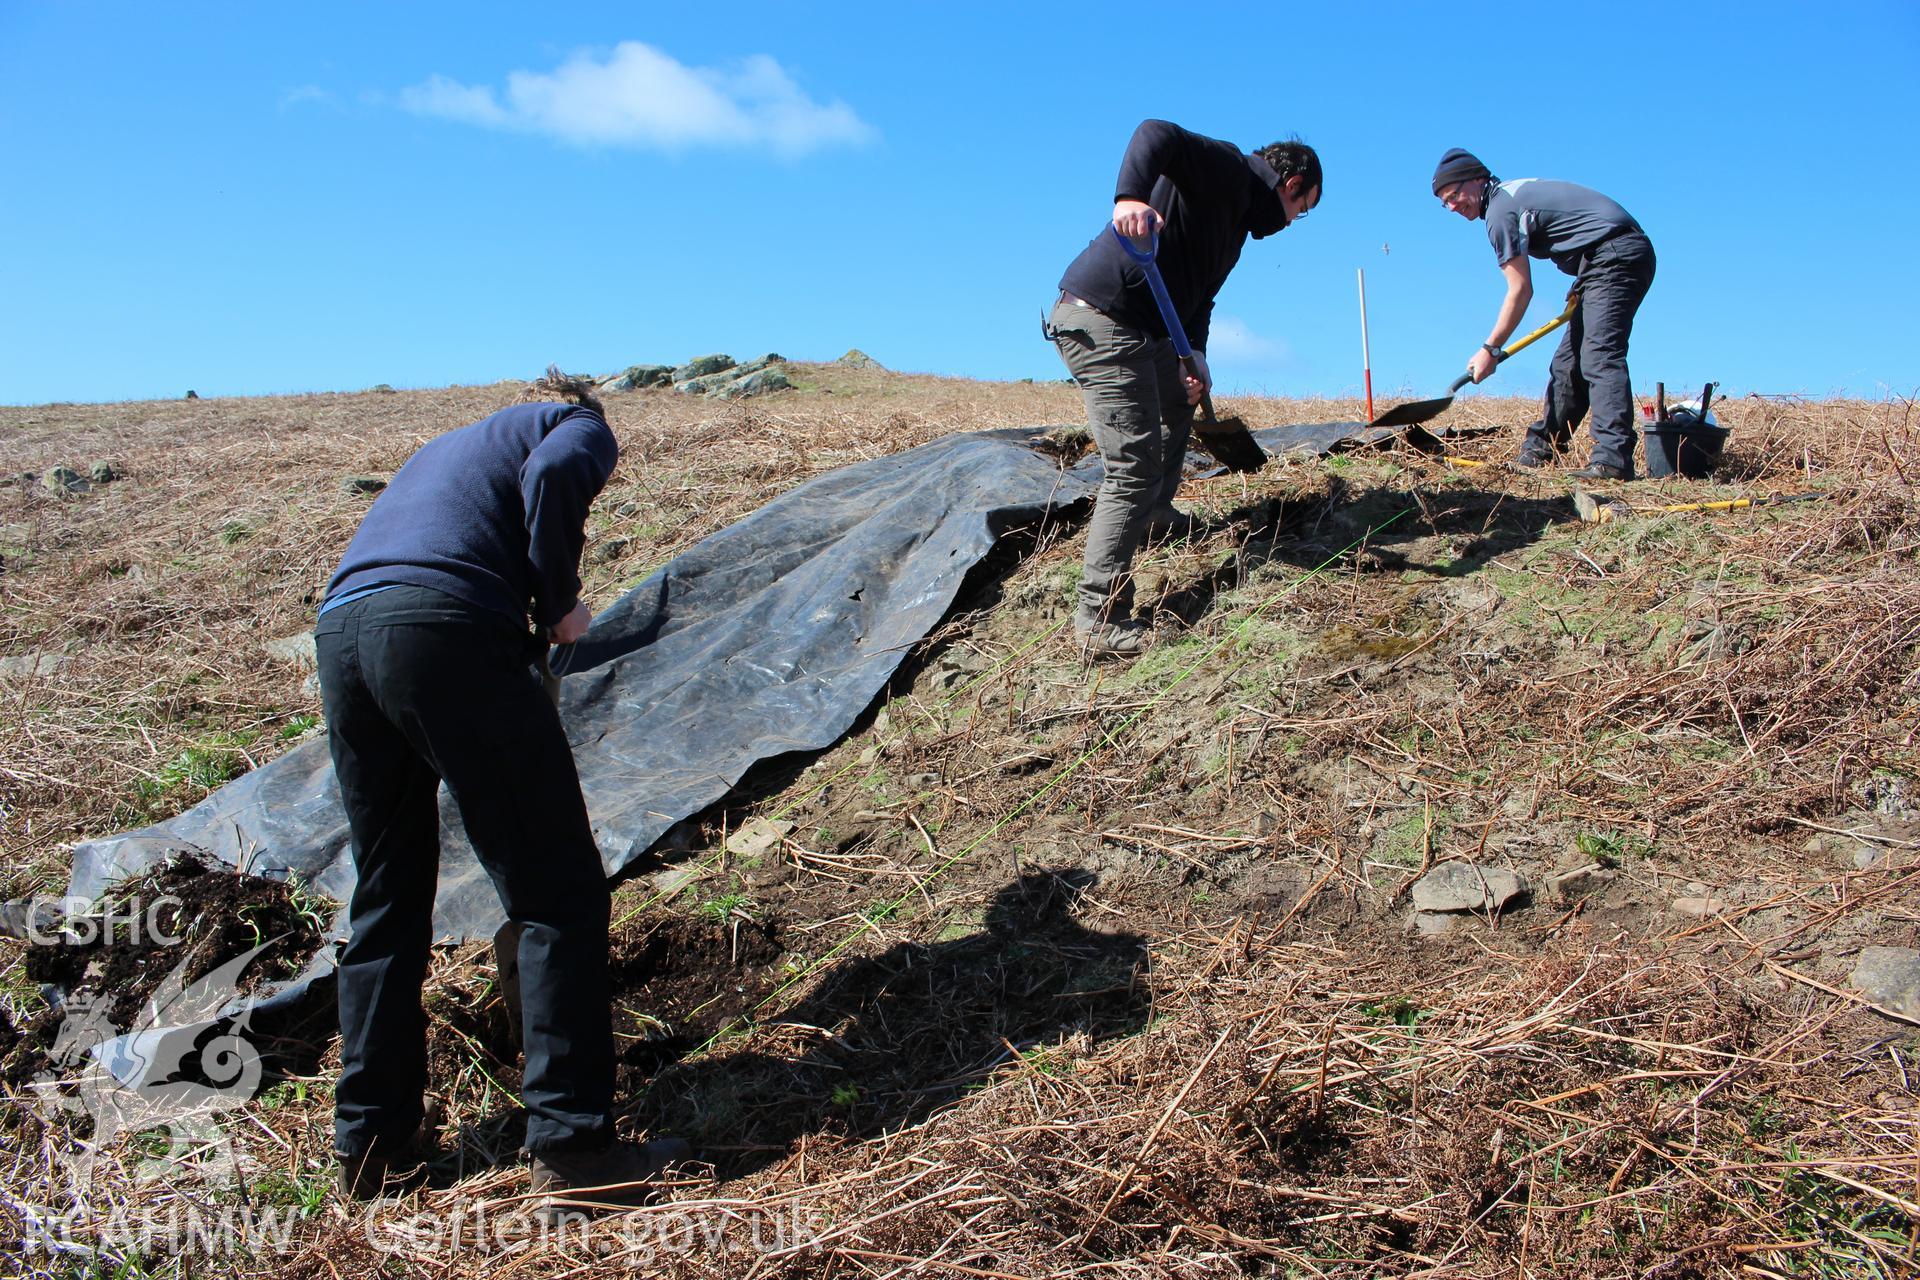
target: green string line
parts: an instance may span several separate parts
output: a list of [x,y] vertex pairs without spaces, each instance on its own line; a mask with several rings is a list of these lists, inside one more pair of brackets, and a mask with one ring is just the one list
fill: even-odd
[[[883,919],[915,892],[919,892],[1077,772],[1092,757],[1108,746],[1119,747],[1118,738],[1169,696],[1209,660],[1234,640],[1266,611],[1315,578],[1346,553],[1409,513],[1414,508],[1407,508],[1371,528],[1245,616],[1213,646],[1201,654],[1168,685],[1114,729],[1101,731],[1101,741],[1090,747],[960,851],[946,859],[915,886],[884,907]],[[750,1017],[798,983],[811,976],[837,955],[876,927],[873,916],[863,916],[860,926],[827,952],[777,986],[744,1014],[738,1015],[687,1056],[698,1056],[751,1021]]]

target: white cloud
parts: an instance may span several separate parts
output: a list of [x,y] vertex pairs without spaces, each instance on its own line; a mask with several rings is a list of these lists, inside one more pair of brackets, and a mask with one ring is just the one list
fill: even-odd
[[1264,337],[1254,333],[1245,322],[1235,317],[1215,315],[1209,327],[1209,339],[1206,352],[1209,368],[1219,369],[1232,365],[1266,368],[1286,367],[1293,362],[1294,354],[1290,345],[1282,340]]
[[833,145],[859,145],[877,136],[843,101],[813,101],[772,56],[754,55],[729,68],[689,67],[644,42],[626,41],[604,56],[582,52],[551,72],[514,71],[508,74],[503,96],[490,86],[468,86],[437,74],[401,93],[400,105],[413,112],[486,127],[545,134],[576,145],[610,145],[674,151],[702,146],[765,146],[790,157]]
[[423,84],[403,90],[400,99],[403,108],[420,114],[431,115],[462,122],[502,128],[510,123],[510,116],[498,105],[491,88],[469,88],[437,74]]
[[283,110],[310,103],[330,107],[337,105],[335,97],[331,92],[314,85],[303,85],[283,92],[279,105]]

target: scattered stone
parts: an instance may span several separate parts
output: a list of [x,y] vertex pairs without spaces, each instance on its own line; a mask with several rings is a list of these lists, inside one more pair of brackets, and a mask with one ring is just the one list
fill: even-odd
[[1603,887],[1616,878],[1616,871],[1591,862],[1552,876],[1548,883],[1554,895],[1562,900],[1582,897]]
[[745,823],[729,836],[726,843],[727,850],[736,856],[749,857],[761,855],[776,845],[796,827],[792,821],[755,818]]
[[342,479],[340,486],[342,494],[350,497],[379,494],[387,486],[387,480],[379,477],[359,476]]
[[50,492],[61,495],[85,492],[90,486],[90,481],[76,471],[65,466],[55,466],[41,478],[41,485]]
[[21,656],[0,658],[0,678],[15,680],[41,678],[54,674],[67,665],[70,660],[67,655],[55,653],[41,653]]
[[1688,896],[1674,899],[1671,905],[1672,911],[1679,915],[1695,918],[1705,918],[1723,914],[1728,910],[1729,904],[1725,899],[1708,896]]
[[1623,522],[1631,517],[1632,511],[1625,503],[1617,500],[1599,497],[1576,490],[1573,496],[1576,511],[1582,521],[1588,523],[1606,523]]
[[123,474],[108,460],[97,460],[89,465],[89,479],[95,484],[104,484],[122,478]]
[[1416,911],[1428,912],[1498,911],[1523,891],[1523,885],[1518,876],[1509,870],[1456,861],[1442,864],[1421,878],[1412,886],[1412,900]]
[[292,664],[298,669],[305,670],[317,668],[316,642],[313,632],[302,632],[268,641],[264,646],[268,655],[275,660]]
[[320,681],[317,670],[307,676],[301,683],[300,690],[303,695],[313,699],[320,699],[322,695]]
[[1908,1018],[1920,1019],[1920,951],[1908,948],[1870,946],[1862,949],[1858,963],[1850,978],[1852,985],[1874,1003]]
[[700,877],[697,869],[684,865],[680,865],[664,869],[653,876],[650,881],[659,895],[674,895],[696,881]]
[[1852,861],[1855,869],[1861,871],[1869,871],[1882,868],[1889,864],[1890,856],[1888,851],[1863,841],[1856,841]]
[[695,358],[671,371],[671,379],[675,384],[721,372],[735,367],[735,362],[732,357],[724,354],[713,354]]
[[598,544],[595,550],[595,559],[601,563],[608,563],[619,560],[628,550],[631,545],[631,539],[623,536],[606,538]]
[[884,366],[861,350],[854,348],[845,353],[836,363],[853,368],[884,370]]
[[793,384],[783,371],[776,369],[763,369],[745,377],[724,382],[710,390],[709,394],[722,399],[731,400],[749,397],[792,388]]
[[1916,800],[1920,800],[1911,780],[1897,775],[1881,773],[1870,778],[1864,788],[1866,803],[1876,814],[1891,818],[1902,819],[1917,815]]
[[1452,932],[1461,919],[1458,915],[1441,912],[1416,910],[1408,915],[1404,928],[1407,934],[1419,937],[1433,937],[1442,936]]

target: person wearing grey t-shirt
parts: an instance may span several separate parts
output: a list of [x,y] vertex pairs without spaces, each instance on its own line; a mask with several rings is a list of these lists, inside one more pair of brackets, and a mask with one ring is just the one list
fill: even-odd
[[1432,192],[1451,210],[1470,220],[1485,218],[1491,245],[1507,285],[1506,296],[1486,342],[1467,363],[1468,375],[1477,384],[1493,373],[1502,344],[1517,330],[1533,295],[1529,258],[1548,259],[1575,280],[1578,301],[1552,363],[1541,419],[1529,427],[1514,463],[1524,467],[1546,466],[1569,446],[1573,430],[1588,414],[1593,446],[1588,465],[1570,474],[1583,479],[1634,479],[1635,432],[1627,353],[1634,318],[1653,281],[1656,265],[1653,247],[1639,224],[1622,206],[1597,191],[1568,182],[1530,178],[1502,182],[1475,156],[1456,147],[1443,156],[1433,175]]

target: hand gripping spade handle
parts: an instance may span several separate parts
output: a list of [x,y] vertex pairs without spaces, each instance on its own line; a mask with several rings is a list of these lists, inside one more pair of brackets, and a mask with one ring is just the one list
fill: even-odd
[[[1203,420],[1195,425],[1195,440],[1229,470],[1244,472],[1258,471],[1268,458],[1238,417],[1216,418],[1209,391],[1203,393],[1201,400]],[[1141,268],[1173,344],[1183,370],[1189,377],[1199,377],[1192,362],[1194,353],[1166,289],[1156,263],[1158,240],[1157,231],[1152,234],[1151,248],[1143,254],[1115,225],[1108,228],[1131,260]]]

